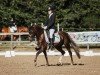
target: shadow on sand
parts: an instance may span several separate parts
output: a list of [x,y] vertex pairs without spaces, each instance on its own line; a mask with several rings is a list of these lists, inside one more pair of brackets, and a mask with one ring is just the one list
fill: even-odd
[[[64,66],[73,65],[70,63],[62,63],[62,65],[58,64],[51,64],[48,66]],[[73,66],[77,65],[76,66],[78,65],[81,66],[85,65],[82,63],[74,63]],[[43,66],[47,66],[45,65],[41,65],[37,67]]]

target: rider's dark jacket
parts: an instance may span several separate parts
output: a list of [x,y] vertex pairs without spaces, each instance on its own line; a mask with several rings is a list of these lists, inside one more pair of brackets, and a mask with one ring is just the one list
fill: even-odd
[[47,22],[46,20],[45,26],[47,26],[47,30],[51,29],[55,29],[55,24],[54,26],[55,22],[55,13],[53,13],[49,18],[48,16]]

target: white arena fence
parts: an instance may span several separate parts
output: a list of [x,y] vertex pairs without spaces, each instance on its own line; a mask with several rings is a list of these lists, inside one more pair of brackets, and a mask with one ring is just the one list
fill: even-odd
[[[13,49],[13,43],[15,42],[19,44],[19,46],[21,42],[29,42],[27,41],[22,41],[21,38],[22,35],[29,35],[29,33],[0,33],[0,37],[2,35],[9,35],[11,37],[10,46],[12,51]],[[18,35],[19,36],[18,41],[13,41],[13,37],[14,35]],[[6,42],[10,42],[8,41],[0,41],[0,43]]]
[[[87,49],[89,49],[89,45],[91,45],[91,44],[100,44],[100,31],[88,31],[88,32],[68,32],[71,37],[76,43],[80,45],[87,45]],[[0,33],[0,37],[1,35],[10,35],[11,36],[11,41],[10,42],[11,42],[11,47],[13,42],[16,42],[16,41],[13,41],[13,35],[18,35],[19,36],[19,40],[17,41],[17,43],[19,43],[20,44],[21,42],[29,42],[29,41],[22,41],[21,38],[22,35],[29,35],[28,33]],[[1,42],[5,42],[5,41],[0,41],[0,44]],[[12,47],[11,48],[12,48]]]
[[78,44],[85,45],[87,45],[87,49],[89,50],[89,45],[93,45],[97,44],[100,45],[100,31],[88,31],[86,32],[68,32],[73,40]]
[[[87,49],[89,50],[89,45],[92,44],[100,44],[100,31],[90,31],[86,32],[68,32],[73,40],[78,44],[82,44],[87,45]],[[11,51],[9,52],[10,51],[6,51],[6,53],[0,53],[0,55],[12,54],[14,56],[13,54],[15,54],[12,47],[13,46],[13,42],[16,42],[14,41],[13,40],[13,35],[19,35],[19,40],[17,41],[20,45],[21,42],[26,42],[26,41],[21,41],[21,35],[30,35],[27,33],[0,33],[0,35],[10,35],[11,37],[10,45],[11,43],[10,47],[11,45]],[[29,54],[26,53],[26,55],[30,54],[28,55],[34,55],[34,53],[27,53]],[[93,56],[93,52],[90,51],[85,54],[92,53]],[[21,54],[25,55],[25,53],[23,54],[24,53],[19,53],[19,56]],[[59,55],[59,53],[57,54],[57,52],[54,54],[58,55]],[[1,42],[6,42],[4,41],[0,41]],[[16,55],[18,55],[17,52]],[[27,43],[28,42],[30,41],[27,41]],[[81,52],[81,54],[82,54],[82,53]],[[83,52],[83,54],[84,54],[84,53]],[[53,54],[52,53],[52,55],[53,55]],[[99,55],[100,55],[100,54],[99,53]],[[67,55],[66,54],[66,56],[67,56]]]

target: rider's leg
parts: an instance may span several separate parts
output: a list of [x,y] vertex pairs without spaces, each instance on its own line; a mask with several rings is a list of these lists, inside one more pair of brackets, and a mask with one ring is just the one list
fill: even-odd
[[55,30],[54,29],[50,29],[49,31],[50,35],[50,49],[54,48],[52,47],[53,43],[53,35]]

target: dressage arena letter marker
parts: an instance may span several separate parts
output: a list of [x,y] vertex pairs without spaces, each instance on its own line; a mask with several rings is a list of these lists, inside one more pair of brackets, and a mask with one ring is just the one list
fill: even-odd
[[15,51],[11,51],[11,56],[15,56]]
[[11,57],[11,51],[6,51],[5,56],[6,57]]

